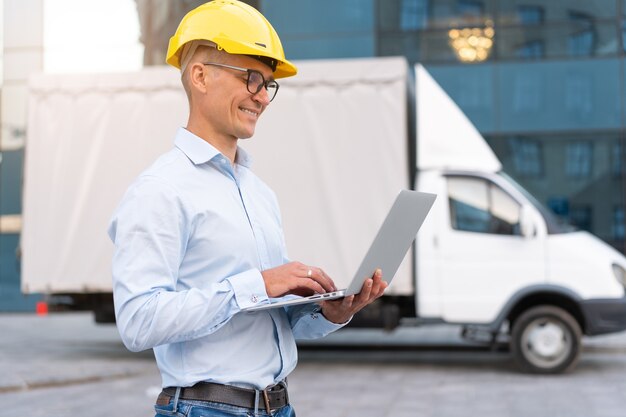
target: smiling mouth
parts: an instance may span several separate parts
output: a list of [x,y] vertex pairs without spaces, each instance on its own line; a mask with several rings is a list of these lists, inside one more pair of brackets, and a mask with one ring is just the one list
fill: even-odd
[[252,116],[257,117],[259,116],[259,113],[253,111],[245,108],[240,107],[239,109],[243,112]]

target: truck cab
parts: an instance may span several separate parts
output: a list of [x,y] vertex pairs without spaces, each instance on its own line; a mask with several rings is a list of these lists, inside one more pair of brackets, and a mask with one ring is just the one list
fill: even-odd
[[503,172],[501,163],[475,127],[421,65],[416,65],[414,70],[416,83],[416,163],[415,190],[438,194],[437,200],[417,238],[415,248],[415,316],[422,320],[436,320],[464,325],[464,334],[467,338],[495,345],[503,337],[508,343],[515,360],[523,370],[538,373],[557,373],[572,369],[578,360],[582,335],[594,335],[626,330],[626,258],[600,239],[561,222],[526,190]]
[[430,171],[419,173],[416,183],[418,189],[439,194],[429,222],[420,232],[416,246],[417,272],[416,304],[420,318],[439,318],[448,323],[465,324],[464,336],[495,344],[499,335],[507,336],[514,359],[523,370],[540,373],[555,373],[565,371],[574,367],[579,357],[581,336],[608,333],[626,329],[625,267],[626,258],[593,235],[559,222],[550,212],[505,173],[455,170]]

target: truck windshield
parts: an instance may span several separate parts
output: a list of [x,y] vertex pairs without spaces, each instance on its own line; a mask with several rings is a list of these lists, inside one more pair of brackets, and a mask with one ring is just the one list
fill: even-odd
[[569,224],[562,219],[558,217],[524,188],[508,175],[502,171],[497,174],[503,177],[519,191],[530,203],[534,205],[544,218],[546,222],[547,230],[549,234],[560,234],[573,232],[577,230],[575,227]]

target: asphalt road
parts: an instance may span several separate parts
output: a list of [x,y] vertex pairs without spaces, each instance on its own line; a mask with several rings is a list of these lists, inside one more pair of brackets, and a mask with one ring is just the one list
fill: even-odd
[[[329,342],[342,347],[330,350],[308,345],[301,348],[299,365],[290,378],[290,395],[299,416],[352,417],[372,416],[451,417],[461,416],[566,417],[626,417],[626,333],[587,339],[580,363],[572,373],[558,376],[532,376],[518,373],[507,353],[476,350],[464,344],[457,336],[458,328],[440,327],[404,329],[391,333],[372,331],[349,330],[333,335]],[[160,389],[160,379],[151,352],[131,353],[122,346],[114,326],[94,325],[90,315],[64,313],[45,316],[0,314],[0,416],[93,417],[115,416],[144,417],[153,416],[152,404]],[[352,349],[349,344],[362,346],[372,342],[377,349]]]

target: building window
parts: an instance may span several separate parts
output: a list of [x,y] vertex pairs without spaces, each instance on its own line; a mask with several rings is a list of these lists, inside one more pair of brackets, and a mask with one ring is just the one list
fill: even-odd
[[545,89],[541,74],[535,72],[517,73],[512,82],[513,94],[512,100],[515,113],[538,113],[541,111],[544,104],[544,97]]
[[523,25],[535,25],[543,23],[544,19],[544,11],[543,7],[539,6],[525,5],[521,5],[517,7],[517,12],[519,23]]
[[459,15],[463,17],[478,18],[483,16],[484,12],[484,6],[482,1],[472,0],[458,0],[458,11]]
[[591,231],[592,223],[592,206],[573,206],[570,210],[569,216],[570,222],[574,226],[582,230]]
[[[515,49],[516,57],[523,59],[534,59],[543,58],[545,54],[545,42],[540,39],[533,39],[541,36],[536,33],[536,29],[525,29],[523,39],[524,41]],[[543,7],[530,5],[521,5],[516,7],[517,19],[520,25],[526,26],[530,26],[542,24],[544,20],[544,11]]]
[[540,40],[536,40],[534,41],[530,41],[523,44],[517,48],[517,57],[523,59],[536,59],[544,57],[545,49],[544,42]]
[[591,77],[587,75],[570,73],[565,76],[565,109],[573,114],[574,117],[589,117],[593,112],[593,105],[594,101],[593,92],[593,81]]
[[568,51],[570,56],[591,56],[594,50],[595,38],[595,32],[592,18],[588,14],[575,11],[569,11],[569,18],[572,23],[573,33],[569,35],[568,42]]
[[569,217],[570,210],[570,206],[568,198],[563,196],[550,196],[547,201],[547,205],[553,213],[563,220]]
[[589,178],[591,174],[593,150],[592,144],[587,142],[569,143],[566,148],[566,155],[565,168],[567,177],[575,179]]
[[543,177],[543,161],[542,148],[540,142],[519,138],[514,138],[509,141],[510,150],[512,157],[514,168],[519,177],[535,178],[539,178]]
[[400,28],[403,30],[415,30],[424,29],[427,25],[429,14],[429,0],[401,0],[400,19]]

